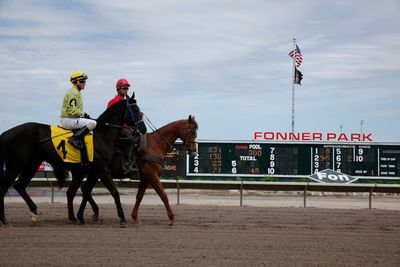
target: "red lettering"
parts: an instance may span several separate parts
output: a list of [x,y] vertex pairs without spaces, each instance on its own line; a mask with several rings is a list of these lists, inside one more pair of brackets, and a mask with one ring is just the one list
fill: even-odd
[[[253,131],[253,140],[259,140],[261,139],[269,141],[296,141],[300,140],[301,141],[324,141],[324,133],[318,132],[304,132],[300,133],[290,132],[273,132],[269,131],[267,132],[257,131]],[[325,141],[336,141],[341,142],[345,141],[347,142],[351,141],[353,142],[358,141],[373,142],[371,133],[364,134],[354,133],[349,134],[341,133],[327,132],[325,135]]]
[[300,133],[296,133],[290,132],[289,135],[289,140],[299,140],[300,138]]
[[318,140],[322,141],[323,134],[321,133],[312,133],[312,140]]
[[283,133],[279,132],[277,132],[276,140],[279,140],[281,137],[281,140],[287,140],[287,132]]
[[336,133],[327,133],[327,141],[331,140],[335,140],[336,138]]
[[361,134],[356,133],[352,133],[351,136],[351,141],[361,141]]
[[345,133],[341,133],[338,138],[338,141],[348,141],[348,139]]
[[303,141],[310,141],[311,137],[311,134],[307,132],[303,133],[302,134],[302,138],[301,136],[302,140]]
[[362,139],[364,141],[371,141],[372,143],[372,133],[368,133],[370,134],[365,135],[367,134],[363,134]]
[[272,132],[264,132],[264,136],[263,134],[265,140],[274,140],[274,133]]
[[262,137],[262,132],[261,132],[255,131],[257,132],[254,132],[253,140],[257,140],[257,139]]

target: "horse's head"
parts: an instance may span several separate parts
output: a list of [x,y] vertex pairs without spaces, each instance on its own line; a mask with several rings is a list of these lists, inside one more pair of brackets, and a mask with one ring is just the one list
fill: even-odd
[[140,109],[136,102],[133,96],[125,100],[116,103],[107,109],[101,114],[97,120],[99,122],[106,126],[119,127],[123,126],[125,124],[134,129],[139,131],[142,134],[146,133],[146,127],[142,119],[143,118],[143,114]]
[[190,154],[193,155],[197,154],[198,148],[197,139],[197,135],[198,125],[196,121],[194,115],[193,117],[190,115],[187,121],[187,125],[185,129],[181,130],[180,135],[180,139],[183,141],[185,150]]
[[147,130],[146,126],[143,121],[143,114],[140,110],[139,106],[138,106],[133,93],[132,96],[126,100],[126,103],[127,107],[124,116],[123,122],[125,123],[136,130],[140,132],[140,134],[143,134],[147,132]]

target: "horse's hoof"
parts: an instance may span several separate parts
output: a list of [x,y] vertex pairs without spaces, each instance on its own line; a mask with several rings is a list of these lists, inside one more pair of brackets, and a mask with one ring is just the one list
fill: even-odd
[[12,224],[7,221],[8,222],[4,222],[0,221],[0,227],[12,227]]
[[70,219],[71,223],[75,225],[79,225],[80,223],[80,221],[78,219],[74,218],[75,219]]
[[120,224],[120,228],[127,228],[128,226],[128,225],[127,221],[121,221]]
[[10,227],[11,225],[8,221],[4,215],[3,213],[0,217],[0,226],[3,227]]
[[98,222],[99,220],[99,215],[100,214],[96,213],[92,215],[92,221],[94,222]]
[[83,218],[79,218],[79,222],[82,226],[83,225],[85,224],[85,220]]
[[38,215],[37,215],[33,213],[31,213],[30,217],[31,215],[31,221],[33,225],[37,225],[36,224],[38,220]]

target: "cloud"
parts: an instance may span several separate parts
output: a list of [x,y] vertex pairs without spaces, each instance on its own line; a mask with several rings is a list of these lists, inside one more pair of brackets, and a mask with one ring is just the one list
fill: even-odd
[[[70,87],[68,75],[76,69],[84,70],[89,76],[88,85],[83,93],[85,108],[93,116],[100,114],[108,101],[115,93],[115,81],[123,76],[130,80],[142,109],[156,125],[162,125],[170,121],[183,118],[192,113],[196,115],[202,129],[200,138],[220,138],[247,139],[253,129],[265,127],[280,130],[290,130],[292,62],[287,54],[293,46],[292,38],[296,37],[305,59],[300,69],[304,75],[303,86],[296,86],[296,116],[299,121],[297,129],[322,130],[337,128],[337,123],[358,125],[358,119],[391,123],[394,110],[387,103],[394,104],[400,100],[398,89],[400,56],[395,52],[400,44],[398,11],[400,6],[395,0],[381,3],[358,1],[308,1],[304,2],[282,1],[180,1],[176,0],[158,1],[61,1],[35,1],[5,0],[0,3],[0,59],[7,70],[0,74],[1,87],[0,114],[8,121],[0,126],[2,130],[23,120],[57,123],[63,93]],[[376,129],[385,139],[385,130]]]

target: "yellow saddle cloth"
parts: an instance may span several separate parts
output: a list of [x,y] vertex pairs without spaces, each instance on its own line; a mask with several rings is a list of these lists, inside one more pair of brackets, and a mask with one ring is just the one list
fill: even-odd
[[[58,154],[64,162],[73,163],[81,163],[80,151],[70,144],[68,140],[73,134],[72,130],[67,130],[59,127],[56,125],[51,125],[51,136],[53,145]],[[89,133],[84,137],[85,143],[87,150],[88,161],[91,162],[93,161],[94,150],[93,143],[93,134]]]

